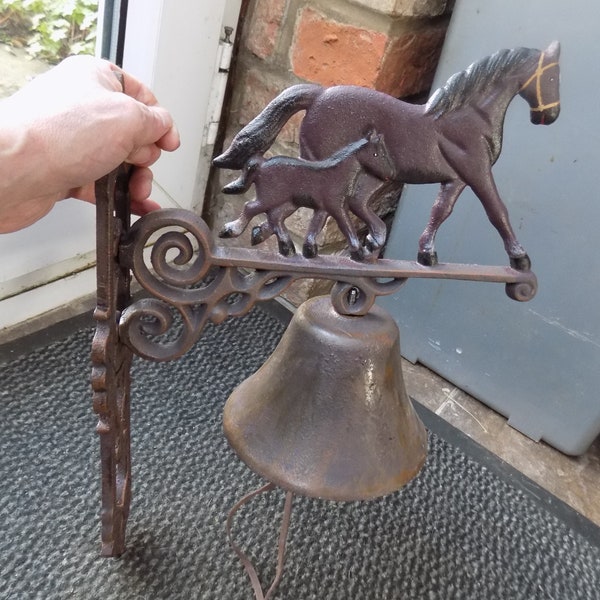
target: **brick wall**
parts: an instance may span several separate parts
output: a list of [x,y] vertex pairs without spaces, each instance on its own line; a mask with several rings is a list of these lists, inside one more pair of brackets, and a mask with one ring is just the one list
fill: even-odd
[[[268,102],[284,89],[297,83],[310,82],[324,85],[349,84],[367,86],[400,98],[417,96],[428,92],[443,43],[453,0],[249,0],[242,24],[241,40],[235,67],[231,100],[226,115],[225,148],[236,133],[260,112]],[[217,172],[212,183],[206,216],[214,231],[219,230],[223,223],[237,216],[247,196],[224,196],[218,193],[223,184],[237,177],[237,173]],[[303,114],[297,114],[284,128],[271,151],[276,154],[297,155],[298,131]],[[322,239],[323,251],[344,251],[344,241],[330,218]],[[293,233],[302,240],[309,211],[301,210],[285,222]],[[308,295],[322,291],[311,289],[311,282],[291,292],[291,300],[297,304]],[[383,218],[393,213],[397,199],[391,198],[376,209]],[[231,243],[248,245],[250,226],[246,234]],[[276,245],[272,239],[268,244]]]

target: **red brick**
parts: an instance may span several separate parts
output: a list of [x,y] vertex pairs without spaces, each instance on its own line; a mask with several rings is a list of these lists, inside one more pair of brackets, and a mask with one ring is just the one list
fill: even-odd
[[286,2],[285,0],[257,0],[252,18],[248,28],[248,33],[246,44],[249,50],[260,58],[265,59],[272,55],[276,45],[283,20]]
[[448,11],[450,4],[448,0],[348,0],[353,4],[361,5],[375,11],[391,16],[422,17],[429,17],[441,15]]
[[419,93],[428,90],[431,85],[442,47],[446,31],[446,27],[438,27],[405,34],[391,41],[385,55],[374,87],[396,97],[401,97]]
[[304,79],[324,85],[350,84],[373,86],[378,77],[388,38],[384,33],[353,26],[332,20],[310,8],[305,8],[297,22],[292,51],[292,67],[295,74]]

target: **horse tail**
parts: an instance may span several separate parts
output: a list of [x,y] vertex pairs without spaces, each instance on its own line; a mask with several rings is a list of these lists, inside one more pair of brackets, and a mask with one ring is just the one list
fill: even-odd
[[255,154],[262,154],[268,150],[287,121],[297,112],[308,109],[324,90],[323,86],[312,84],[298,84],[285,90],[267,105],[260,114],[249,123],[235,136],[227,150],[213,160],[213,164],[219,168],[242,169],[250,157]]
[[247,161],[243,168],[242,174],[234,181],[226,185],[222,190],[223,193],[228,194],[241,194],[246,192],[254,182],[259,169],[265,161],[264,157],[261,155],[253,155]]

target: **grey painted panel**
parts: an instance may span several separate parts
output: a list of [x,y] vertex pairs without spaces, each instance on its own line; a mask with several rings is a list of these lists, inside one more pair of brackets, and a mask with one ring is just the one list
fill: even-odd
[[[443,84],[450,75],[500,48],[523,46],[544,48],[554,39],[561,41],[561,117],[550,127],[530,125],[528,106],[518,96],[510,106],[506,121],[503,153],[493,172],[520,241],[529,253],[540,284],[537,297],[524,305],[507,299],[502,285],[477,283],[412,280],[395,295],[379,301],[394,315],[401,329],[403,354],[412,361],[420,361],[508,417],[511,424],[534,439],[543,439],[565,453],[576,454],[583,452],[600,432],[600,258],[596,243],[600,222],[597,176],[600,171],[600,35],[600,4],[595,0],[579,0],[568,3],[556,0],[458,0],[434,85]],[[490,225],[477,198],[467,188],[458,201],[454,214],[440,229],[436,245],[441,262],[508,264],[500,238]],[[408,259],[416,257],[417,241],[437,192],[437,186],[411,186],[405,190],[393,226],[386,256]]]

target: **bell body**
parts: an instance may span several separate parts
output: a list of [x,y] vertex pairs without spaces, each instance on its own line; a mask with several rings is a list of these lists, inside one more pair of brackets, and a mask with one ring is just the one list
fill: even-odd
[[341,316],[332,307],[329,297],[319,297],[307,301],[298,309],[275,351],[260,369],[236,388],[226,403],[224,411],[224,431],[229,442],[238,455],[253,471],[284,489],[308,496],[342,501],[371,499],[396,491],[417,474],[425,461],[427,450],[427,434],[407,395],[402,375],[398,328],[391,316],[377,305],[365,316]]

